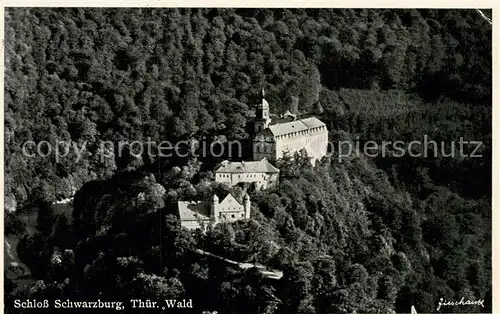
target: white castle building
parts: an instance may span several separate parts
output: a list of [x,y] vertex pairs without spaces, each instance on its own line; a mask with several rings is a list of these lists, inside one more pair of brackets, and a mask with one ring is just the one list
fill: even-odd
[[200,228],[206,230],[209,225],[214,225],[223,222],[233,222],[237,220],[250,218],[250,213],[251,203],[249,195],[247,194],[243,197],[243,201],[241,204],[232,194],[228,194],[220,203],[218,196],[214,194],[212,201],[208,203],[204,202],[178,201],[178,209],[181,226],[191,230]]
[[254,183],[256,189],[265,189],[277,185],[279,178],[279,169],[275,167],[265,158],[259,161],[248,161],[234,162],[224,161],[215,168],[215,182],[226,183],[232,186],[242,183]]
[[327,154],[328,140],[328,131],[325,123],[314,117],[296,120],[294,115],[289,114],[292,118],[292,120],[271,121],[270,114],[269,105],[265,99],[263,90],[261,103],[257,106],[254,127],[255,134],[253,144],[253,152],[254,160],[259,160],[266,158],[272,162],[282,157],[287,153],[292,156],[304,148],[313,163]]

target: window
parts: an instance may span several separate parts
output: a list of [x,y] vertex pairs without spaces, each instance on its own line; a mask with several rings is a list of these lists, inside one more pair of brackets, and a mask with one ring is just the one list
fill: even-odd
[[232,213],[231,218],[235,218],[235,215],[233,214]]

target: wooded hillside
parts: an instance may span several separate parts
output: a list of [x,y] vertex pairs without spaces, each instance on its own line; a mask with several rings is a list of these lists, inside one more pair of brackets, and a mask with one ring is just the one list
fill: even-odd
[[[32,271],[27,284],[7,279],[6,302],[22,297],[127,300],[131,298],[193,298],[197,311],[283,313],[408,311],[413,304],[419,312],[436,312],[437,300],[486,299],[484,307],[446,307],[447,312],[491,312],[491,26],[473,10],[275,9],[74,9],[10,8],[5,11],[5,177],[6,206],[18,209],[6,217],[7,234],[21,238],[17,248],[18,257]],[[175,213],[178,199],[201,199],[215,191],[227,194],[229,188],[212,183],[211,166],[220,160],[133,158],[102,158],[100,149],[102,141],[152,141],[213,138],[222,135],[229,139],[248,140],[252,111],[264,86],[272,113],[283,113],[298,96],[300,111],[315,112],[331,131],[331,140],[420,141],[425,134],[437,141],[482,140],[482,158],[347,158],[339,162],[335,153],[312,169],[301,155],[280,161],[281,183],[275,190],[252,192],[252,220],[220,225],[205,235],[182,231]],[[285,272],[281,281],[265,280],[258,272],[234,270],[192,252],[197,247],[238,260],[262,263]],[[86,149],[82,159],[75,154],[56,162],[53,155],[29,157],[21,152],[25,141],[56,143],[61,139]],[[51,202],[72,196],[76,190],[72,220],[52,213]],[[19,213],[37,214],[36,233],[27,232]],[[61,263],[54,263],[53,255],[60,256]]]

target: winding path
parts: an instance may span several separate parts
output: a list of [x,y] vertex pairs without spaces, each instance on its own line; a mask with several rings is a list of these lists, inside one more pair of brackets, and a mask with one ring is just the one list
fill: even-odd
[[282,271],[273,270],[269,270],[263,265],[249,263],[243,262],[239,262],[225,258],[221,256],[205,251],[200,249],[196,249],[195,252],[199,254],[204,255],[210,256],[223,261],[230,264],[237,266],[241,269],[257,268],[258,270],[264,277],[277,280],[281,279],[283,275]]

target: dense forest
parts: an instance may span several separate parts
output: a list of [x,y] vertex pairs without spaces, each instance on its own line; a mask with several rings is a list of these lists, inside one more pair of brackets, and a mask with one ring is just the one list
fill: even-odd
[[[491,99],[492,93],[491,26],[473,10],[281,9],[78,9],[8,8],[5,12],[5,171],[6,239],[17,244],[11,253],[30,271],[26,276],[6,275],[6,308],[12,308],[12,300],[22,298],[127,301],[132,298],[193,298],[196,313],[207,311],[254,313],[323,313],[408,312],[412,304],[421,312],[435,312],[438,300],[483,299],[485,306],[446,307],[445,312],[491,312]],[[264,88],[272,113],[284,113],[297,98],[300,112],[313,112],[328,125],[332,141],[421,141],[424,136],[449,143],[463,139],[482,142],[482,158],[441,157],[401,158],[354,156],[339,160],[337,150],[313,167],[302,154],[280,159],[280,186],[266,191],[251,191],[252,219],[219,225],[205,233],[183,230],[176,216],[176,200],[203,199],[214,193],[241,195],[242,190],[214,183],[212,168],[220,159],[133,157],[104,153],[102,142],[208,140],[221,137],[245,141],[251,137],[252,112]],[[283,279],[269,280],[253,269],[237,270],[195,253],[198,247],[240,261],[258,262],[283,271]],[[72,154],[56,161],[53,155],[26,157],[22,145],[28,141],[56,144],[61,140],[83,149],[85,155]],[[74,196],[72,212],[55,212],[53,202]]]

